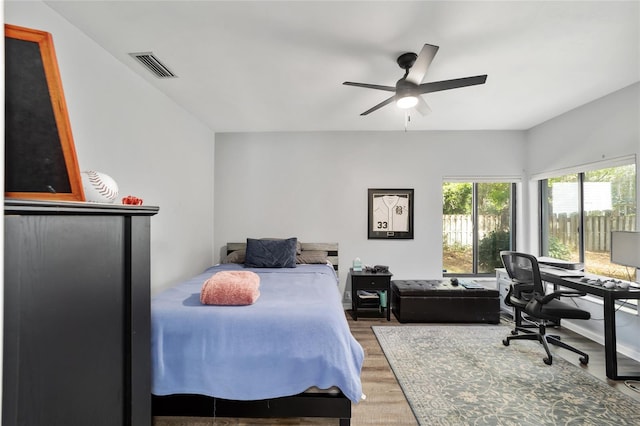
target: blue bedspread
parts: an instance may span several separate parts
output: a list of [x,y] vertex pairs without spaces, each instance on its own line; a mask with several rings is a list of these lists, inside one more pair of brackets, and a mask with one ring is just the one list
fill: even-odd
[[[153,297],[151,308],[152,336],[152,394],[165,395],[183,393],[204,395],[236,400],[257,400],[298,394],[313,386],[325,389],[336,385],[352,402],[358,402],[362,395],[360,375],[364,354],[362,348],[350,333],[341,302],[335,274],[332,267],[325,265],[299,265],[295,268],[272,269],[262,268],[249,268],[236,264],[225,264],[212,267],[201,274]],[[217,271],[235,269],[250,270],[260,275],[260,297],[252,306],[221,306],[201,305],[199,297],[203,282]]]

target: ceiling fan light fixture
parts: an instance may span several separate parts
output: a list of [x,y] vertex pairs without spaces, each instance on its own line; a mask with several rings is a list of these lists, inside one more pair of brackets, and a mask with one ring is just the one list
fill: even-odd
[[399,108],[406,109],[411,108],[417,105],[418,101],[418,97],[411,95],[406,95],[408,96],[404,96],[397,99],[396,103]]

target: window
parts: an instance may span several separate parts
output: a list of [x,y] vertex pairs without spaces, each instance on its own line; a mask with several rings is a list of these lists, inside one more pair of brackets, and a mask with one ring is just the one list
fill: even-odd
[[636,164],[625,164],[541,180],[541,253],[545,256],[584,263],[586,272],[593,274],[634,281],[636,270],[610,263],[610,245],[611,231],[618,230],[636,231]]
[[495,274],[495,268],[503,266],[499,254],[500,250],[508,250],[515,246],[515,184],[507,182],[443,182],[443,274]]

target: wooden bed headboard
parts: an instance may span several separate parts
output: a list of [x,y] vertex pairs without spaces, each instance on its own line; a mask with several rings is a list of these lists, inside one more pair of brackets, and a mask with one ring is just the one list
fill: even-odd
[[[328,255],[327,259],[331,262],[337,272],[339,265],[338,247],[338,243],[302,243],[301,241],[300,245],[302,251],[326,251]],[[226,245],[226,253],[227,255],[234,251],[246,249],[246,242],[239,243],[237,242],[228,242]]]

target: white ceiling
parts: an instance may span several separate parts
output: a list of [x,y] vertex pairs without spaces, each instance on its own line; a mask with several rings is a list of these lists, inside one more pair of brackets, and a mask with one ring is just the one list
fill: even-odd
[[[123,63],[217,132],[363,130],[404,130],[404,111],[391,104],[363,118],[359,114],[390,96],[388,92],[341,85],[345,80],[393,86],[404,73],[395,62],[398,55],[407,51],[419,52],[424,43],[441,46],[425,77],[424,83],[488,73],[487,84],[423,95],[433,112],[426,117],[412,112],[408,130],[527,129],[560,114],[636,82],[640,81],[640,1],[581,1],[410,1],[291,1],[53,1],[44,1]],[[131,58],[129,52],[151,51],[179,77],[159,80]]]

